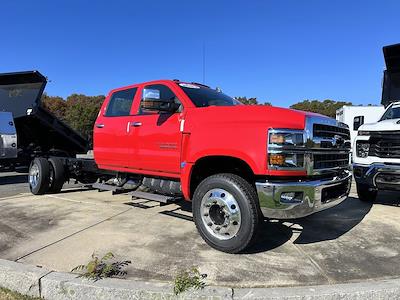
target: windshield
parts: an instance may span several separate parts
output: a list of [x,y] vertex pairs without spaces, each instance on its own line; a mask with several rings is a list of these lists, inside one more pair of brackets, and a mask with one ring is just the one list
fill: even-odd
[[242,103],[235,99],[224,94],[224,93],[205,87],[193,84],[180,83],[179,85],[195,105],[196,107],[219,106],[230,106],[241,105]]
[[386,110],[386,111],[380,120],[381,121],[391,119],[396,119],[400,118],[400,106],[393,106]]

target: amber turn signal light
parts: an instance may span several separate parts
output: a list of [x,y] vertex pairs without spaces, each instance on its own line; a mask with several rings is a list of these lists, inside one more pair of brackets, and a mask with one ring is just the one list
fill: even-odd
[[285,156],[282,154],[269,154],[269,159],[270,165],[277,165],[281,166],[285,164]]

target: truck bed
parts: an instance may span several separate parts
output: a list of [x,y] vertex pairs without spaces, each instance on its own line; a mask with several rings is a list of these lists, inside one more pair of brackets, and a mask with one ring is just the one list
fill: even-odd
[[41,106],[41,98],[48,79],[37,71],[26,71],[28,72],[6,73],[0,74],[0,111],[11,112],[14,119],[18,140],[18,152],[20,157],[27,156],[31,156],[37,153],[61,153],[66,156],[74,157],[77,154],[87,152],[89,143],[81,135]]

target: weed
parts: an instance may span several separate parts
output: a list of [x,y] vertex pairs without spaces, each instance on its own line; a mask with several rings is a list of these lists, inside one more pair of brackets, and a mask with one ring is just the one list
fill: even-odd
[[187,271],[180,271],[177,275],[174,280],[174,294],[177,295],[192,288],[197,290],[200,289],[204,288],[205,284],[206,283],[202,280],[208,276],[205,274],[201,274],[198,269],[199,268],[193,267],[191,270]]
[[41,300],[41,298],[24,295],[14,291],[12,291],[8,289],[0,287],[0,299],[5,300]]
[[106,253],[101,259],[93,253],[91,257],[92,259],[85,265],[79,265],[72,269],[71,272],[83,272],[77,277],[84,277],[95,281],[104,278],[118,276],[116,277],[121,277],[127,274],[127,273],[124,269],[127,265],[131,263],[131,261],[115,261],[113,262],[109,260],[116,258],[111,252]]

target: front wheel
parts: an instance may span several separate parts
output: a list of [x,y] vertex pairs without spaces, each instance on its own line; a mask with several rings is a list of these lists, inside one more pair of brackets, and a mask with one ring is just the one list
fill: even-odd
[[377,190],[370,189],[370,187],[369,186],[365,184],[361,184],[357,183],[356,185],[358,197],[361,201],[366,202],[373,202],[376,200],[377,194]]
[[258,207],[258,200],[256,191],[247,181],[237,175],[224,173],[213,175],[203,180],[196,189],[193,198],[193,215],[196,226],[203,239],[212,247],[223,252],[234,253],[240,252],[250,245],[255,238],[259,224],[260,216],[260,211]]

